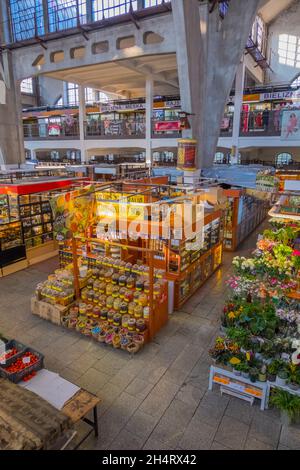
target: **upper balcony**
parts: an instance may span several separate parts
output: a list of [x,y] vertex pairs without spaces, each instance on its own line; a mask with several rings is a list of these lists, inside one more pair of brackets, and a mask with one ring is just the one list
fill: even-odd
[[[146,120],[143,118],[138,119],[134,118],[129,119],[103,120],[95,120],[84,124],[85,140],[93,140],[142,139],[146,139]],[[260,111],[242,112],[240,122],[240,137],[277,137],[281,135],[281,127],[282,117],[281,113],[276,110],[266,112]],[[25,140],[79,140],[79,122],[75,120],[70,124],[63,122],[57,124],[53,123],[45,124],[23,124],[24,134]],[[176,139],[182,137],[182,133],[180,129],[180,122],[177,120],[152,119],[152,138],[157,139],[172,138]],[[229,114],[224,116],[219,137],[232,137],[233,115]]]
[[[146,123],[145,119],[130,119],[110,120],[106,119],[101,121],[92,121],[89,123],[85,123],[84,127],[85,139],[90,140],[139,139],[146,139]],[[45,124],[23,124],[24,138],[26,141],[45,140],[55,141],[60,140],[78,140],[80,137],[79,123],[76,119],[72,124],[67,124],[66,122]],[[152,138],[179,138],[183,135],[179,129],[179,121],[174,120],[172,121],[169,120],[159,121],[152,119]]]
[[[256,111],[242,112],[240,120],[240,137],[276,137],[281,135],[282,121],[282,112],[277,110],[267,110],[263,111]],[[232,137],[233,125],[233,114],[225,114],[222,123],[220,137]]]

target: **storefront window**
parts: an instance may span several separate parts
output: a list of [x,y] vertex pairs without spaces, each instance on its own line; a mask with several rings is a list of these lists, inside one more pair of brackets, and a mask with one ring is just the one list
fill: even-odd
[[278,165],[287,165],[291,163],[292,161],[292,155],[288,153],[282,153],[278,155],[277,155],[275,159],[275,164]]

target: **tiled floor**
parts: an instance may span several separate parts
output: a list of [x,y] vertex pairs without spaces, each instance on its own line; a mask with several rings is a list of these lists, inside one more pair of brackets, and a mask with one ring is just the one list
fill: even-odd
[[[261,412],[258,405],[252,406],[237,399],[221,396],[218,390],[207,392],[210,361],[207,351],[218,331],[219,319],[226,293],[225,280],[230,271],[232,255],[226,254],[223,266],[183,308],[171,317],[169,323],[157,336],[153,342],[145,347],[137,356],[132,358],[124,352],[111,349],[84,338],[73,332],[50,324],[30,314],[30,298],[37,283],[42,280],[57,267],[57,260],[51,260],[0,280],[0,333],[13,337],[43,352],[46,357],[45,366],[77,384],[99,395],[103,401],[99,409],[100,435],[97,441],[92,435],[84,444],[84,448],[107,449],[215,449],[300,449],[300,427],[281,427],[278,413],[273,410]],[[243,245],[238,254],[246,254],[255,246],[257,231]]]

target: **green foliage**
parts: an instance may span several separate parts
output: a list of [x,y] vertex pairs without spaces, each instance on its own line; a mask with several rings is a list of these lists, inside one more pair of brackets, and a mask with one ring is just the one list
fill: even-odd
[[284,370],[284,368],[286,365],[284,361],[279,359],[276,359],[270,363],[267,368],[269,374],[273,375],[277,375],[279,371],[280,370]]
[[283,412],[287,413],[292,422],[297,420],[300,416],[300,397],[291,394],[284,390],[280,389],[275,389],[270,399],[270,404],[278,409]]

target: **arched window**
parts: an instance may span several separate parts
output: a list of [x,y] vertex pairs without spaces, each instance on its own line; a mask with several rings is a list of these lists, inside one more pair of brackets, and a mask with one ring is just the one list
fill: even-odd
[[215,165],[216,164],[223,164],[224,162],[224,153],[222,152],[216,152],[214,160]]
[[300,87],[300,75],[296,78],[295,78],[291,84],[291,86],[296,88]]
[[280,166],[281,165],[287,165],[291,163],[292,161],[292,155],[288,153],[279,153],[275,158],[275,164]]

